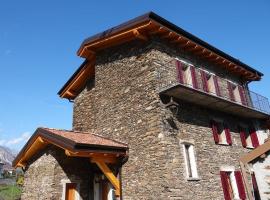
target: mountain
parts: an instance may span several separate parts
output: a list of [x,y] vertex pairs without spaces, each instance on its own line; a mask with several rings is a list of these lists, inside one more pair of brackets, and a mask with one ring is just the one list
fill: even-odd
[[4,162],[5,164],[10,166],[16,155],[12,150],[6,147],[2,146],[0,146],[0,161]]

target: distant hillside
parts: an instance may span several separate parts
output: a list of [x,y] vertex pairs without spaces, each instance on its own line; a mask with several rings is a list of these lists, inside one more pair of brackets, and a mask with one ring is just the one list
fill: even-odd
[[12,165],[12,161],[13,161],[16,155],[15,154],[12,150],[6,147],[2,146],[0,146],[0,160],[6,164],[7,166],[11,166]]

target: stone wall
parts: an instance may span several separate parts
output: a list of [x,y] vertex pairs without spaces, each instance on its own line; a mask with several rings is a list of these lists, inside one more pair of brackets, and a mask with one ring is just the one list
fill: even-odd
[[[134,42],[106,50],[97,55],[95,79],[89,81],[88,85],[75,100],[74,106],[73,129],[80,131],[90,131],[128,143],[130,148],[129,159],[123,168],[123,196],[124,200],[143,199],[212,199],[216,200],[223,199],[223,194],[219,174],[220,166],[234,166],[237,170],[239,156],[249,150],[242,148],[239,135],[236,128],[239,122],[249,123],[249,121],[179,101],[178,115],[164,107],[160,101],[158,92],[160,88],[160,72],[175,56],[191,60],[196,65],[206,67],[222,77],[229,77],[236,82],[242,81],[234,76],[230,76],[225,70],[188,55],[180,49],[176,51],[176,49],[155,39],[146,43]],[[213,117],[218,117],[227,121],[232,131],[233,146],[228,146],[215,145],[209,125],[209,120]],[[183,152],[180,143],[183,139],[194,143],[197,162],[200,179],[196,181],[187,181],[183,157]],[[168,74],[171,78],[175,79],[175,74]]]
[[26,169],[23,190],[21,200],[43,200],[47,199],[54,200],[58,200],[62,199],[64,185],[69,182],[74,182],[79,184],[79,195],[82,200],[88,200],[94,198],[89,196],[90,193],[89,189],[93,188],[92,184],[94,169],[92,165],[90,164],[89,159],[79,158],[72,158],[65,155],[64,151],[56,147],[50,146],[44,150],[38,155],[29,163],[29,167]]

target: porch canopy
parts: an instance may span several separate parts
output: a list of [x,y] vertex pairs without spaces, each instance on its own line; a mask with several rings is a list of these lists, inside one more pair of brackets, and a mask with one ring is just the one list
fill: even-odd
[[19,153],[13,162],[13,167],[26,167],[30,159],[39,152],[44,149],[49,145],[54,145],[64,150],[67,156],[80,157],[85,157],[89,158],[90,162],[96,163],[97,165],[114,187],[118,197],[120,194],[120,183],[117,177],[111,170],[107,164],[117,164],[117,166],[121,166],[127,159],[128,155],[128,145],[123,143],[100,136],[96,134],[81,132],[62,130],[47,128],[38,128]]

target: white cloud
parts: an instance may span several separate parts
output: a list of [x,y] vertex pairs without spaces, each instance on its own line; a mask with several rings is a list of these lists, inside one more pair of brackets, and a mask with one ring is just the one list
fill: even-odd
[[0,140],[0,145],[4,145],[6,142],[6,140]]
[[16,138],[12,138],[14,139],[8,140],[5,144],[5,146],[17,144],[24,142],[25,142],[29,139],[31,135],[30,132],[23,132],[25,133],[21,134],[22,135]]

